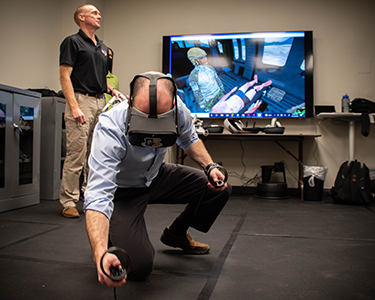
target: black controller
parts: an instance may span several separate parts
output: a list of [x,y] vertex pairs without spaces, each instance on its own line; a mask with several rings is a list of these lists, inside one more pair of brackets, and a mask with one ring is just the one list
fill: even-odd
[[[228,174],[225,168],[220,165],[215,163],[212,163],[205,167],[205,173],[207,176],[209,181],[215,188],[219,188],[223,186],[224,186],[227,181],[228,177]],[[225,177],[224,181],[220,180],[216,182],[210,177],[210,174],[213,169],[214,169],[217,168]]]
[[[104,253],[101,259],[100,264],[101,269],[104,274],[112,280],[115,281],[121,281],[125,276],[130,267],[130,259],[126,251],[121,248],[117,247],[111,247]],[[106,273],[103,267],[103,260],[104,256],[108,253],[111,253],[116,255],[120,260],[121,262],[121,266],[117,267],[110,266],[110,274]],[[125,261],[120,259],[120,256],[125,258]],[[125,268],[121,267],[125,265]],[[115,253],[117,252],[118,254]]]
[[112,279],[114,281],[120,281],[124,278],[127,273],[125,269],[122,269],[121,265],[120,267],[111,267],[110,269],[110,273],[108,277]]

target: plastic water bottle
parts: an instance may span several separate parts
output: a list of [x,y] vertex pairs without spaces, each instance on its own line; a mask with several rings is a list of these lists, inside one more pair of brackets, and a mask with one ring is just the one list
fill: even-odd
[[348,95],[346,93],[342,98],[342,112],[349,112],[349,108],[350,100]]

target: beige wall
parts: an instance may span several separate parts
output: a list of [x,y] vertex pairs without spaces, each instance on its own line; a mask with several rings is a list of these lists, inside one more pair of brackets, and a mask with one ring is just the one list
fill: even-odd
[[[0,21],[1,53],[0,60],[0,83],[21,88],[40,88],[46,86],[56,91],[60,90],[58,70],[59,47],[63,38],[78,31],[72,17],[75,8],[86,2],[95,4],[103,14],[102,26],[97,35],[115,51],[114,72],[119,78],[122,91],[128,93],[128,84],[134,74],[150,70],[161,70],[161,44],[163,35],[198,33],[217,33],[251,31],[292,30],[312,30],[314,34],[314,88],[315,104],[332,104],[340,111],[340,98],[347,92],[351,98],[364,97],[375,101],[375,41],[373,13],[375,6],[374,0],[343,1],[337,0],[321,0],[307,1],[293,0],[245,1],[241,0],[221,1],[182,1],[162,0],[158,1],[144,0],[133,1],[113,0],[82,1],[72,0],[63,1],[51,0],[19,0],[7,1],[1,0]],[[334,123],[328,120],[319,124],[316,119],[304,120],[280,120],[286,127],[286,133],[315,133],[322,134],[321,138],[306,141],[304,155],[306,164],[327,166],[329,170],[325,185],[326,189],[332,186],[339,166],[348,158],[348,127],[346,123]],[[246,166],[245,175],[250,179],[260,170],[260,166],[284,160],[289,170],[287,178],[289,187],[296,187],[297,165],[293,158],[274,143],[245,141],[241,145],[239,141],[223,142],[210,141],[207,145],[214,159],[223,163],[231,173],[230,182],[238,186],[242,184],[235,174],[243,174],[244,168],[240,158],[243,149],[243,162]],[[375,146],[375,126],[371,126],[370,136],[366,138],[360,134],[360,126],[358,123],[355,150],[356,158],[375,168],[374,150]],[[288,149],[297,155],[297,147],[292,143],[283,143]],[[257,122],[259,126],[266,125],[269,121]]]

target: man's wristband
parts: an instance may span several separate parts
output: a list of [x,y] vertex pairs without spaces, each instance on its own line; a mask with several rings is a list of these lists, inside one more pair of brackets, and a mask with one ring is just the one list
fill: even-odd
[[115,88],[111,88],[113,89],[110,89],[109,94],[112,95],[112,93]]
[[[205,168],[205,173],[208,178],[208,180],[215,188],[219,188],[223,186],[227,182],[228,178],[228,174],[224,167],[216,163],[209,163]],[[219,171],[223,174],[225,178],[224,180],[220,180],[216,182],[214,181],[213,180],[210,176],[211,171],[216,168],[218,168]]]
[[207,165],[204,170],[205,174],[208,175],[210,170],[214,168],[219,167],[220,165],[216,163],[211,163]]

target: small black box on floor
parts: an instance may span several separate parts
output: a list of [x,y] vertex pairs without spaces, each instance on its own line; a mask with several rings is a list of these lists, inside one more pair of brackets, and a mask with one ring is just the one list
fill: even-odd
[[[261,166],[262,170],[262,182],[258,182],[256,190],[255,197],[276,200],[283,199],[287,199],[289,198],[287,185],[286,180],[284,162],[275,162],[274,165],[268,166]],[[278,173],[278,172],[282,172],[284,182],[280,182],[270,181],[273,174]]]
[[322,201],[323,197],[324,181],[317,178],[313,178],[314,182],[314,186],[310,186],[309,181],[310,177],[305,177],[303,178],[304,188],[304,200],[307,201]]
[[287,184],[282,182],[268,182],[266,183],[258,183],[256,190],[255,197],[260,198],[275,200],[289,199]]

